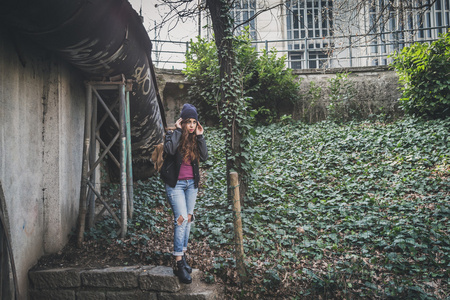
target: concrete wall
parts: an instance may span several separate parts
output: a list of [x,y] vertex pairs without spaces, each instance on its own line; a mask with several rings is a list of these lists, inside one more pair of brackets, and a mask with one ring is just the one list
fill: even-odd
[[42,255],[59,251],[67,242],[70,231],[75,228],[77,218],[81,175],[85,92],[83,80],[79,73],[56,57],[33,44],[16,37],[14,44],[11,36],[0,30],[0,182],[4,191],[6,211],[9,222],[9,229],[17,272],[19,289],[22,299],[26,299],[28,279],[27,272]]
[[[396,117],[402,115],[402,111],[398,108],[398,100],[401,94],[399,88],[398,77],[395,72],[385,67],[362,67],[330,70],[325,72],[321,70],[314,70],[294,71],[300,82],[301,101],[295,105],[284,107],[282,113],[291,114],[294,119],[301,119],[307,122],[316,122],[326,119],[330,114],[330,80],[337,77],[337,73],[348,73],[348,79],[351,83],[354,92],[350,102],[342,105],[340,113],[344,115],[351,113],[355,116],[366,119],[372,115],[383,115],[391,117]],[[157,69],[158,85],[159,91],[164,103],[168,125],[173,124],[179,116],[180,109],[187,98],[188,88],[193,83],[187,82],[181,71]],[[311,82],[320,92],[317,99],[313,99],[311,92]],[[213,125],[207,119],[203,121],[208,125]]]
[[187,81],[184,75],[178,70],[156,69],[155,71],[157,78],[158,89],[164,106],[167,124],[169,128],[173,126],[179,117],[183,104],[187,102],[187,95],[189,87],[191,83]]
[[[294,118],[298,119],[302,119],[307,122],[317,122],[325,119],[333,113],[330,109],[331,97],[330,80],[335,79],[338,73],[347,73],[348,82],[352,90],[352,95],[347,103],[341,105],[339,113],[348,119],[352,117],[363,118],[368,118],[372,115],[383,115],[393,117],[397,117],[403,114],[398,105],[398,100],[401,95],[400,87],[397,74],[392,70],[387,67],[363,67],[359,68],[353,68],[337,69],[325,72],[312,70],[295,72],[301,82],[300,87],[302,97],[301,101],[294,110]],[[311,82],[315,87],[320,89],[320,97],[315,101],[311,95]]]

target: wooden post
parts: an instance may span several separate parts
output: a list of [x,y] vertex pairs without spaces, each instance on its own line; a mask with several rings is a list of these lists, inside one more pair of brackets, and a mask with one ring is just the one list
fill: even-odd
[[237,270],[240,278],[241,283],[246,282],[247,276],[245,267],[244,262],[243,237],[242,225],[241,212],[240,198],[239,193],[238,174],[235,172],[230,172],[230,186],[233,204],[233,217],[234,225],[235,247],[235,254]]

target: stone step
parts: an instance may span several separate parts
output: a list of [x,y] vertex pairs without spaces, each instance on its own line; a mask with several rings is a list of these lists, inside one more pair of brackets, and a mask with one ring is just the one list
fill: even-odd
[[197,269],[192,270],[193,283],[189,284],[180,283],[177,277],[173,273],[172,268],[163,266],[128,266],[126,267],[115,267],[99,269],[90,269],[74,268],[43,270],[33,270],[29,272],[30,284],[30,300],[37,300],[62,299],[60,300],[100,299],[111,300],[115,299],[128,300],[148,299],[157,300],[173,300],[182,299],[203,300],[222,299],[219,286],[205,283],[201,281],[202,272]]

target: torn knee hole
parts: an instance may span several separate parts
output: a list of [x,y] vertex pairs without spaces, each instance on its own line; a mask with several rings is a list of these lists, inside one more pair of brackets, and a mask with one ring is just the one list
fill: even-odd
[[193,222],[195,220],[195,216],[193,214],[189,214],[188,217],[188,222]]
[[181,214],[177,220],[177,224],[179,225],[183,225],[182,224],[184,220],[183,216]]

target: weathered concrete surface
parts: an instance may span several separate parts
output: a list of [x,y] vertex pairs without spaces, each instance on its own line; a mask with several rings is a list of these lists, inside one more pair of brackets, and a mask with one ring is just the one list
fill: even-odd
[[105,299],[135,300],[142,299],[167,300],[185,299],[200,300],[223,299],[219,286],[206,284],[201,281],[201,272],[195,268],[192,273],[193,282],[187,285],[179,282],[178,278],[174,276],[171,268],[162,266],[132,266],[128,267],[116,267],[86,270],[79,268],[74,268],[30,271],[30,300],[64,299],[84,299],[88,300]]
[[[10,35],[0,28],[0,183],[4,191],[5,203],[2,203],[6,212],[16,268],[21,299],[27,299],[28,271],[43,254],[55,252],[61,249],[68,241],[68,235],[76,223],[80,187],[84,112],[84,87],[83,80],[79,73],[57,58],[33,44],[16,37],[14,44]],[[62,296],[58,299],[70,298],[70,296]]]
[[121,288],[125,287],[130,288],[134,288],[138,287],[138,281],[139,275],[141,271],[139,267],[112,267],[114,268],[100,269],[90,270],[81,272],[82,285],[87,287],[106,288]]
[[[179,280],[174,276],[172,269],[163,266],[159,266],[154,268],[144,268],[142,275],[139,279],[139,285],[142,289],[147,290],[156,290],[170,292],[177,292],[181,289]],[[198,273],[197,271],[193,274]]]
[[[398,100],[401,95],[400,86],[398,80],[398,75],[387,67],[367,67],[353,68],[329,70],[325,72],[322,70],[296,70],[294,73],[299,77],[302,100],[293,112],[296,119],[303,117],[307,121],[311,122],[320,121],[326,119],[330,112],[329,109],[331,90],[330,92],[330,80],[336,77],[336,73],[347,73],[351,85],[354,92],[352,97],[347,105],[353,108],[355,116],[366,118],[373,114],[384,114],[394,116],[400,116],[402,113],[398,106]],[[310,96],[311,83],[315,84],[315,87],[320,89],[319,97],[316,101]]]
[[[395,72],[387,67],[361,67],[359,68],[333,69],[325,71],[320,69],[316,70],[294,70],[294,73],[300,81],[300,87],[301,101],[296,105],[291,105],[287,107],[283,107],[282,113],[288,114],[292,114],[294,119],[302,119],[308,122],[316,122],[326,119],[329,114],[330,94],[330,85],[329,80],[336,77],[336,73],[349,73],[348,77],[352,84],[355,93],[349,104],[358,116],[366,118],[372,114],[384,114],[393,116],[397,116],[402,114],[398,106],[398,100],[401,94],[399,88],[398,77]],[[174,70],[156,69],[159,91],[163,101],[166,113],[166,117],[168,125],[173,125],[178,118],[181,109],[187,98],[188,88],[192,83],[188,82],[180,70]],[[312,81],[320,90],[318,99],[312,99],[310,94],[311,86]],[[210,126],[208,119],[203,121]]]
[[81,279],[80,272],[74,269],[70,268],[66,268],[62,269],[50,270],[45,270],[38,272],[30,272],[29,276],[31,281],[36,285],[44,289],[72,288],[79,287],[81,286]]
[[183,104],[187,102],[187,94],[189,86],[193,83],[188,82],[185,77],[180,70],[155,69],[157,79],[158,87],[159,92],[162,99],[165,111],[167,124],[169,127],[174,125],[174,124],[179,117]]

